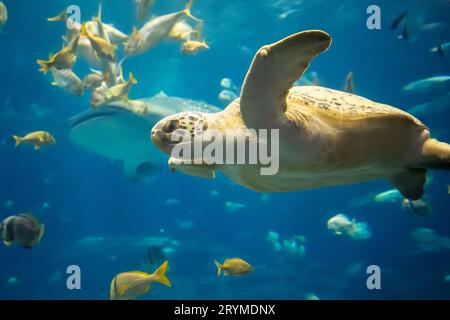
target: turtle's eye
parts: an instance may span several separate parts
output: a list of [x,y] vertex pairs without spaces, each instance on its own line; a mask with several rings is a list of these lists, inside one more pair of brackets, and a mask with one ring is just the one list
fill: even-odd
[[163,131],[166,133],[171,133],[177,129],[178,125],[178,120],[171,120],[163,126]]

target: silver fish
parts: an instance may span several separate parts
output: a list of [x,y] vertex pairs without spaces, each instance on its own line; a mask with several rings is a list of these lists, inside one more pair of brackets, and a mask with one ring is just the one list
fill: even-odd
[[79,77],[70,69],[64,69],[60,70],[52,67],[50,70],[52,74],[53,78],[52,85],[57,86],[69,93],[76,96],[83,96],[83,83]]
[[193,0],[188,0],[186,7],[183,11],[153,18],[149,21],[140,29],[134,28],[133,33],[125,44],[125,51],[126,57],[143,53],[153,48],[161,41],[168,36],[180,18],[186,15],[197,21],[201,21],[191,15],[190,11]]

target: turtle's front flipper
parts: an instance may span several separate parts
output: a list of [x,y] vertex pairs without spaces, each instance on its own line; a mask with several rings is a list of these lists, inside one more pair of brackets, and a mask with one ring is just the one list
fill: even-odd
[[286,110],[286,98],[295,81],[299,79],[309,66],[312,59],[329,47],[331,43],[331,37],[325,32],[317,30],[311,30],[298,33],[290,36],[274,44],[263,46],[256,54],[244,82],[241,94],[240,105],[243,118],[247,127],[252,129],[267,128],[279,128],[278,120],[282,119],[283,115]]
[[410,200],[418,200],[423,196],[427,170],[423,169],[410,169],[394,176],[389,179],[392,184],[399,190],[403,197]]

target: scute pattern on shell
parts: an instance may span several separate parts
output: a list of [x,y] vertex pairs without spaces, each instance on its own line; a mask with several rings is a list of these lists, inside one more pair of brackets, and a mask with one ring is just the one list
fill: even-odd
[[421,122],[407,113],[399,109],[383,104],[377,103],[359,96],[339,91],[317,86],[299,86],[291,89],[287,99],[288,104],[300,104],[316,110],[312,110],[314,113],[318,111],[328,116],[336,118],[338,120],[342,119],[349,120],[361,120],[366,118],[390,116],[394,115],[407,118],[413,121],[420,126],[424,126]]

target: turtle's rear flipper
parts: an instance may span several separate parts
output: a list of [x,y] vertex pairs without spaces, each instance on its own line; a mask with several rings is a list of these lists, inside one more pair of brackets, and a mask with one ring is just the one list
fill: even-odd
[[450,170],[450,145],[446,143],[439,141],[435,139],[428,139],[424,144],[422,151],[422,158],[420,162],[420,166],[426,168],[433,169]]
[[424,191],[424,187],[426,180],[426,169],[410,169],[391,177],[389,180],[400,192],[406,199],[412,200],[416,200],[420,199],[423,195]]

